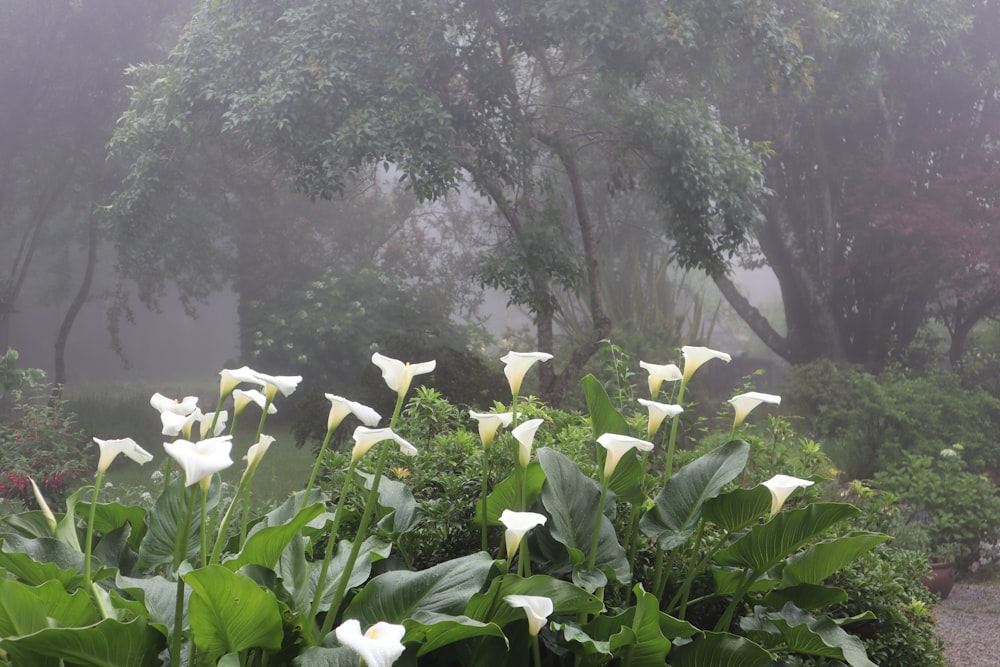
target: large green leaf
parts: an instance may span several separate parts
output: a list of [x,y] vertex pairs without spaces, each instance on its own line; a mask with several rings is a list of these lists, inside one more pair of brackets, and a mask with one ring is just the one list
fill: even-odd
[[[391,545],[380,540],[373,536],[366,539],[361,546],[347,585],[348,589],[361,585],[370,577],[372,563],[387,557],[391,549]],[[319,611],[328,610],[340,579],[344,574],[352,544],[348,540],[342,540],[338,544],[334,555],[330,562],[327,580],[322,593]],[[321,561],[315,561],[308,564],[309,570],[309,591],[308,600],[312,600],[313,594],[319,582],[319,577],[322,565]],[[279,575],[286,582],[290,574],[284,569],[288,561],[279,561]],[[309,609],[307,605],[299,610]],[[292,597],[298,599],[298,594]]]
[[602,384],[591,374],[587,374],[581,381],[592,425],[594,440],[606,433],[610,433],[622,435],[630,435],[628,424],[623,415],[615,408]]
[[[490,525],[500,525],[499,518],[504,510],[519,511],[519,505],[520,487],[516,476],[512,474],[494,486],[488,497],[488,518]],[[545,480],[545,474],[538,462],[532,461],[524,470],[527,501],[528,508],[535,503],[539,497]],[[474,520],[475,524],[480,524],[482,520],[482,500],[477,502]]]
[[[104,535],[93,549],[93,557],[102,563],[126,574],[133,574],[138,559],[136,553],[130,546],[131,525],[127,523]],[[109,571],[106,576],[113,576]]]
[[374,578],[358,593],[344,613],[344,617],[358,619],[361,624],[366,627],[380,621],[399,623],[419,612],[432,612],[456,616],[462,613],[469,599],[484,586],[494,561],[484,551],[471,555],[451,560],[427,569],[415,572],[402,570],[388,572]]
[[275,595],[248,578],[232,572],[223,566],[212,565],[186,573],[184,580],[192,589],[188,614],[193,641],[205,660],[212,661],[227,653],[238,652],[249,648],[280,649],[283,637],[283,630],[281,612]]
[[47,537],[52,537],[53,533],[47,519],[41,510],[30,510],[0,517],[0,521],[8,525],[16,531],[19,535],[30,538]]
[[778,612],[759,606],[755,607],[753,615],[741,619],[741,627],[753,637],[773,645],[780,642],[781,649],[787,652],[825,657],[843,661],[852,667],[878,667],[868,657],[861,640],[845,631],[830,619],[825,617],[815,618],[789,602]]
[[[146,512],[141,506],[135,505],[126,506],[118,503],[112,503],[106,504],[98,503],[95,512],[94,530],[101,534],[106,534],[126,525],[132,526],[128,544],[137,552],[147,531],[146,520]],[[80,503],[81,513],[86,515],[89,511],[89,503]]]
[[415,642],[420,646],[416,655],[420,656],[456,642],[476,637],[491,636],[507,641],[501,628],[496,624],[477,621],[466,616],[456,616],[431,612],[418,611],[410,618],[404,620],[403,624],[406,628],[406,642]]
[[295,657],[292,663],[295,667],[358,667],[358,654],[349,648],[343,647],[332,648],[318,647],[310,647]]
[[[544,507],[550,518],[543,529],[565,547],[572,567],[573,582],[591,591],[605,584],[602,580],[609,573],[617,582],[624,583],[630,581],[631,573],[625,552],[618,541],[614,526],[604,513],[599,512],[600,488],[595,481],[583,475],[576,464],[561,453],[546,447],[538,450],[538,458],[546,476],[541,498]],[[596,521],[600,521],[600,530],[594,570],[587,571],[585,563],[591,544]],[[609,493],[605,508],[613,508],[615,500]]]
[[84,584],[82,574],[84,557],[82,553],[71,548],[55,538],[42,538],[28,539],[16,534],[2,535],[3,542],[0,546],[0,568],[4,568],[28,585],[39,585],[51,580],[59,581],[65,589],[72,589]]
[[[27,665],[43,665],[48,664],[38,660],[37,656],[50,656],[69,663],[89,667],[157,667],[161,664],[158,655],[165,646],[165,638],[147,625],[144,619],[138,618],[126,623],[113,619],[105,619],[96,624],[80,628],[47,628],[26,636],[5,639],[0,645],[14,660],[14,664]],[[31,656],[27,661],[21,656]]]
[[[416,526],[421,519],[416,500],[408,487],[401,482],[384,477],[380,480],[378,494],[378,505],[389,510],[378,522],[378,527],[390,534],[404,533]],[[374,477],[373,475],[356,470],[355,474],[362,479],[364,488],[370,490]]]
[[[119,575],[116,579],[116,586],[141,602],[147,613],[151,624],[167,636],[172,634],[175,618],[175,608],[178,584],[161,576],[156,576],[137,578]],[[185,598],[184,609],[187,610],[191,592],[190,587],[184,586],[183,591]],[[186,616],[181,618],[183,627]]]
[[[177,532],[182,526],[185,516],[185,495],[191,497],[196,505],[192,513],[188,544],[184,557],[189,559],[198,554],[200,549],[200,495],[196,490],[192,493],[184,485],[184,475],[176,475],[157,500],[147,518],[147,533],[140,544],[138,568],[148,570],[173,561]],[[219,503],[221,485],[217,476],[213,481],[207,500],[208,511],[212,509]]]
[[247,564],[253,564],[274,569],[282,553],[295,536],[299,534],[303,527],[326,510],[320,502],[303,508],[286,523],[267,526],[256,531],[248,537],[239,555],[223,563],[228,569],[235,571]]
[[887,535],[867,532],[855,532],[848,535],[815,544],[803,552],[790,558],[782,571],[782,580],[784,585],[792,585],[800,583],[808,583],[817,584],[885,541],[891,538]]
[[[30,634],[48,627],[45,603],[33,588],[22,583],[10,579],[0,578],[0,637],[7,636],[18,636]],[[53,584],[62,588],[57,582],[50,582]]]
[[604,610],[604,606],[600,599],[571,583],[545,575],[535,575],[524,579],[510,573],[492,580],[486,592],[472,596],[463,612],[468,616],[482,622],[490,622],[502,627],[510,623],[524,618],[524,611],[510,606],[504,598],[509,595],[532,595],[550,598],[553,603],[553,616],[575,616],[581,614],[597,614]]
[[813,503],[803,508],[780,512],[766,523],[757,525],[728,547],[718,552],[714,560],[722,565],[730,565],[747,568],[756,573],[763,573],[805,545],[821,536],[838,523],[859,514],[860,510],[851,505],[839,503]]
[[674,648],[670,655],[670,667],[758,667],[771,664],[776,659],[774,655],[759,645],[745,638],[726,633],[706,632],[693,638],[691,642]]
[[739,475],[746,464],[749,452],[749,445],[742,441],[734,440],[702,456],[682,468],[668,480],[655,499],[654,506],[641,517],[640,526],[644,534],[656,540],[661,549],[668,550],[683,544],[691,537],[699,522],[705,502],[719,494],[725,486]]
[[837,604],[847,602],[848,598],[847,592],[837,587],[814,584],[799,584],[792,586],[777,588],[769,592],[762,601],[765,606],[775,609],[779,609],[789,602],[802,609],[811,610],[825,608]]
[[703,510],[703,518],[713,523],[729,533],[734,533],[742,530],[755,520],[768,513],[771,507],[771,493],[765,486],[759,485],[750,489],[735,489],[728,491],[706,501]]

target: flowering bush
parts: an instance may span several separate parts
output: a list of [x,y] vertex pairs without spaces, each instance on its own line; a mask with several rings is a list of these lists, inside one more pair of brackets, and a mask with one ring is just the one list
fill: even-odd
[[46,387],[42,386],[35,391],[22,395],[12,407],[9,415],[0,424],[0,497],[21,500],[32,507],[35,503],[28,477],[33,478],[47,496],[62,499],[68,487],[72,487],[92,465],[93,454],[87,450],[87,436],[76,426],[76,416],[59,401],[52,401]]
[[[738,485],[751,449],[740,437],[751,409],[738,408],[728,441],[681,467],[673,464],[681,407],[645,406],[650,412],[628,415],[615,408],[599,381],[589,375],[582,383],[589,415],[583,423],[519,396],[520,382],[533,364],[549,362],[548,354],[506,355],[512,402],[473,415],[481,444],[477,458],[461,435],[467,459],[479,458],[478,478],[456,466],[469,511],[457,519],[481,539],[477,549],[414,569],[397,556],[432,510],[424,485],[420,501],[405,481],[420,474],[430,481],[436,468],[420,470],[423,438],[415,443],[402,434],[436,437],[437,426],[405,425],[408,420],[455,424],[456,412],[425,391],[420,402],[403,411],[413,379],[433,373],[435,362],[407,363],[377,355],[372,358],[396,399],[391,417],[331,393],[326,438],[304,489],[258,517],[248,515],[254,475],[263,456],[282,445],[263,432],[269,412],[297,388],[300,377],[266,375],[248,368],[222,371],[215,410],[203,413],[192,396],[176,400],[157,394],[149,402],[160,414],[168,465],[152,508],[99,501],[105,475],[119,454],[143,465],[155,457],[131,438],[94,439],[100,451],[95,483],[73,493],[57,515],[38,494],[41,511],[4,517],[0,597],[18,601],[18,623],[4,625],[0,648],[10,664],[72,663],[130,665],[282,664],[387,667],[400,658],[405,664],[522,665],[770,665],[795,656],[825,656],[855,667],[872,667],[860,642],[844,628],[869,616],[832,620],[822,610],[847,598],[843,590],[826,584],[828,577],[886,539],[885,534],[837,530],[860,511],[845,503],[813,502],[792,510],[783,507],[786,499],[814,481],[779,474],[746,489]],[[352,447],[339,459],[346,469],[330,498],[315,485],[334,433],[346,419],[357,420]],[[683,348],[683,371],[659,376],[654,389],[680,403],[697,367],[729,356],[706,348]],[[232,440],[236,422],[260,408],[256,442],[245,448]],[[236,481],[232,499],[222,500],[222,477]],[[246,468],[233,478],[229,469],[245,451]],[[562,450],[589,458],[581,465]]]

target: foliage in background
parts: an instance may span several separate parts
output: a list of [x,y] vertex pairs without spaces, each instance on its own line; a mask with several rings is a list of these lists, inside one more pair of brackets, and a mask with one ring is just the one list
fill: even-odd
[[873,375],[856,366],[845,366],[824,360],[795,367],[790,374],[785,390],[788,414],[795,416],[797,429],[822,443],[838,466],[853,478],[870,477],[876,470],[891,470],[902,463],[906,454],[933,456],[957,443],[962,445],[964,459],[973,472],[994,472],[1000,470],[1000,453],[991,436],[1000,424],[1000,398],[976,387],[965,388],[958,375],[938,372],[912,377],[896,370]]

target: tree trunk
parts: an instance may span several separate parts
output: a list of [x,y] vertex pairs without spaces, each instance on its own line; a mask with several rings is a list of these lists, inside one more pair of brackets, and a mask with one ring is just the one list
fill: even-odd
[[89,297],[96,263],[99,234],[98,214],[93,202],[91,202],[92,207],[88,223],[88,235],[87,258],[83,276],[78,290],[67,310],[60,327],[55,344],[54,377],[53,398],[59,398],[66,382],[65,351],[71,329],[83,305]]

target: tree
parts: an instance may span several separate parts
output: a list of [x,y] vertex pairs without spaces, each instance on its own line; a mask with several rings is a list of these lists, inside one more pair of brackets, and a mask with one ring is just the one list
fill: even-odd
[[0,106],[0,232],[9,242],[4,244],[3,260],[9,267],[0,282],[0,349],[7,349],[9,322],[38,257],[48,251],[66,258],[77,239],[81,239],[87,257],[82,279],[55,341],[55,382],[65,382],[63,350],[77,312],[88,297],[100,234],[98,209],[112,189],[111,170],[105,168],[105,148],[117,117],[126,104],[124,70],[129,61],[151,53],[152,35],[162,18],[175,4],[164,0],[61,2],[41,0],[27,3],[4,3],[0,8],[0,88],[4,91],[4,104]]
[[786,328],[783,334],[749,304],[730,279],[716,279],[725,297],[771,349],[792,364],[824,357],[878,368],[909,344],[932,314],[946,319],[952,330],[952,359],[956,361],[970,327],[1000,307],[1000,292],[995,269],[998,261],[996,188],[998,171],[998,44],[994,37],[1000,25],[1000,9],[993,3],[969,0],[906,2],[785,3],[786,18],[796,20],[803,47],[816,61],[812,85],[777,92],[766,79],[743,89],[724,110],[724,117],[747,128],[749,136],[771,139],[775,154],[767,166],[768,186],[774,190],[763,225],[755,232],[759,252],[749,260],[768,264],[780,283]]
[[526,306],[536,318],[539,349],[554,348],[555,291],[580,290],[586,295],[593,333],[571,354],[562,374],[543,367],[542,395],[557,403],[574,374],[606,336],[610,325],[601,294],[591,201],[584,185],[586,171],[599,164],[613,188],[644,187],[654,192],[682,262],[717,272],[725,271],[725,258],[744,243],[746,228],[759,215],[760,153],[722,125],[709,102],[732,57],[756,57],[761,64],[793,66],[795,58],[784,30],[758,3],[694,2],[666,5],[637,1],[610,3],[471,3],[452,0],[415,0],[387,3],[317,0],[300,2],[207,2],[191,22],[167,67],[141,73],[120,139],[134,158],[121,211],[134,220],[162,181],[158,174],[181,151],[213,135],[244,147],[254,160],[265,159],[292,178],[299,191],[326,199],[341,193],[356,171],[374,163],[395,164],[419,200],[432,200],[452,192],[465,179],[493,202],[505,224],[493,260],[484,262],[483,281],[506,290],[513,302]]

